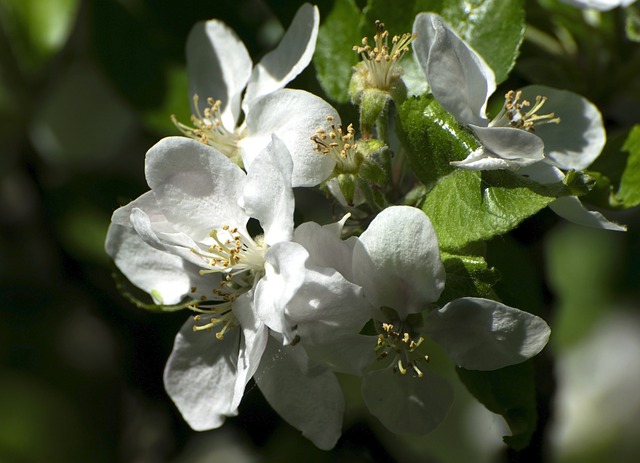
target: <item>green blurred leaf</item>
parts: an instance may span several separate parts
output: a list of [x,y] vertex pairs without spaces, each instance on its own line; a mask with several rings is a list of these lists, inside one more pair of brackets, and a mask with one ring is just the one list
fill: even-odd
[[613,288],[622,267],[622,258],[619,246],[622,238],[613,233],[579,226],[567,225],[548,236],[545,249],[547,268],[548,282],[557,299],[558,306],[553,327],[552,345],[557,349],[563,349],[577,342],[589,331],[604,312],[608,310],[612,300]]
[[630,132],[621,150],[629,153],[627,164],[622,176],[620,187],[615,198],[622,202],[624,207],[633,207],[640,204],[640,125],[636,125]]
[[407,100],[399,109],[399,135],[406,149],[409,163],[416,175],[427,187],[428,191],[421,208],[432,221],[442,247],[446,249],[456,249],[478,240],[490,238],[513,229],[523,220],[545,207],[558,195],[567,194],[570,189],[564,184],[544,186],[535,183],[510,171],[496,171],[478,172],[454,168],[449,162],[463,159],[479,146],[474,136],[459,126],[456,120],[442,109],[431,97],[423,97]]
[[331,12],[325,19],[319,30],[316,51],[313,59],[319,81],[323,89],[331,99],[342,104],[349,101],[348,89],[353,67],[359,61],[359,57],[352,47],[361,43],[363,27],[365,23],[364,15],[356,5],[354,0],[337,0]]
[[514,65],[525,31],[523,0],[473,0],[462,2],[458,0],[414,0],[404,1],[400,7],[398,3],[383,0],[370,0],[366,10],[367,22],[371,24],[377,19],[382,20],[392,36],[412,31],[414,18],[419,12],[434,12],[442,15],[462,37],[475,49],[479,52],[495,72],[497,82],[504,81]]
[[631,5],[625,9],[625,30],[627,38],[632,41],[636,42],[640,42],[640,9],[635,5]]
[[170,135],[177,135],[180,133],[172,121],[170,116],[175,115],[178,121],[190,125],[191,112],[188,87],[188,79],[185,67],[171,67],[167,73],[167,86],[161,106],[146,113],[144,119],[147,124],[160,133]]
[[456,371],[460,379],[474,397],[480,401],[487,409],[504,417],[513,435],[503,437],[504,442],[516,451],[527,447],[536,428],[537,420],[535,391],[533,366],[531,360],[523,363],[492,371],[482,371],[468,370],[458,367]]
[[0,20],[10,40],[10,45],[17,59],[24,71],[29,72],[38,71],[65,43],[69,35],[78,11],[78,0],[59,0],[55,1],[47,0],[0,0]]
[[484,258],[480,256],[472,255],[457,255],[443,252],[441,256],[446,272],[446,283],[445,288],[437,304],[442,305],[460,297],[484,297],[488,296],[494,286],[500,278],[496,268],[489,268]]

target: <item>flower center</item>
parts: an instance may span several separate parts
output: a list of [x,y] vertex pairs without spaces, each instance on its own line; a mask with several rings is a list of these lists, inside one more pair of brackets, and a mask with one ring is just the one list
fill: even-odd
[[[194,331],[211,330],[215,327],[222,325],[221,329],[215,334],[218,339],[223,339],[224,334],[238,324],[232,310],[233,303],[237,298],[251,289],[264,272],[264,256],[266,249],[259,238],[255,241],[235,228],[225,226],[212,230],[209,235],[211,245],[206,249],[192,249],[193,252],[205,260],[209,268],[199,270],[200,275],[217,274],[221,277],[219,285],[208,294],[201,293],[196,302],[188,308],[198,313],[194,318],[195,322]],[[192,293],[198,293],[198,287],[192,287]]]
[[318,129],[311,139],[315,144],[314,150],[335,160],[339,171],[352,173],[357,172],[362,160],[362,156],[357,151],[358,145],[355,141],[355,130],[350,123],[345,132],[341,126],[336,127],[333,123],[334,119],[333,116],[327,116],[327,120],[330,124],[330,129],[328,133],[323,129]]
[[400,60],[409,49],[409,45],[417,38],[416,34],[406,33],[401,36],[394,36],[391,41],[393,46],[389,49],[389,34],[382,22],[376,20],[375,24],[377,32],[374,37],[375,44],[373,48],[368,44],[368,37],[362,38],[362,46],[354,46],[353,50],[359,54],[362,58],[367,76],[367,81],[370,86],[384,90],[388,90],[397,80],[401,76],[397,65]]
[[535,132],[535,126],[550,123],[560,123],[560,117],[555,117],[555,113],[542,114],[537,114],[539,110],[543,107],[548,97],[537,95],[533,107],[528,100],[520,100],[522,93],[520,90],[516,91],[511,90],[505,94],[505,102],[499,114],[493,119],[489,125],[491,127],[506,127],[510,126],[532,132]]
[[417,351],[424,340],[421,336],[417,337],[412,335],[403,329],[402,323],[398,324],[400,329],[396,330],[393,324],[386,323],[382,323],[382,329],[378,336],[377,344],[375,349],[378,354],[378,360],[381,360],[391,354],[393,354],[397,360],[393,370],[403,375],[407,374],[409,369],[413,370],[417,377],[422,378],[423,374],[418,365],[429,361],[428,355],[423,355]]
[[227,130],[222,122],[220,110],[221,101],[207,98],[207,106],[202,113],[199,108],[199,96],[194,94],[193,99],[195,111],[191,116],[192,127],[179,122],[173,114],[171,117],[172,121],[181,132],[186,136],[216,149],[231,159],[235,162],[239,159],[238,150],[238,144],[240,137],[238,133]]

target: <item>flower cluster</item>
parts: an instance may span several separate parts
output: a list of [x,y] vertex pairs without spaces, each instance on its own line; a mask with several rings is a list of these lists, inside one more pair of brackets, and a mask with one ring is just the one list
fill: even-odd
[[[550,327],[539,317],[501,303],[493,292],[447,287],[448,271],[442,257],[466,249],[442,249],[432,220],[410,198],[430,185],[420,185],[401,160],[403,147],[392,134],[389,108],[407,98],[399,62],[412,45],[434,99],[478,140],[479,147],[446,169],[507,170],[538,184],[562,183],[566,171],[586,169],[600,153],[605,137],[600,114],[590,102],[572,93],[534,85],[506,93],[503,109],[491,120],[486,114],[488,98],[497,88],[491,67],[438,14],[424,13],[417,15],[413,32],[392,39],[379,21],[373,49],[366,40],[354,48],[365,60],[353,71],[361,82],[352,98],[363,114],[376,114],[366,125],[365,137],[358,139],[353,124],[343,128],[338,112],[323,99],[305,91],[284,88],[312,60],[320,17],[316,6],[302,5],[279,45],[254,66],[243,44],[226,25],[215,19],[195,25],[188,39],[187,56],[193,115],[191,124],[174,121],[184,136],[163,138],[146,153],[145,174],[150,191],[114,212],[105,249],[131,283],[148,293],[159,310],[186,310],[192,312],[178,334],[164,373],[165,388],[184,418],[195,431],[220,427],[227,417],[235,416],[248,383],[253,380],[271,406],[288,422],[321,449],[331,449],[340,437],[345,401],[337,374],[362,377],[362,396],[370,412],[392,432],[422,434],[434,429],[445,417],[453,400],[452,388],[429,364],[435,342],[459,368],[489,371],[520,363],[539,354],[549,340]],[[295,208],[294,187],[317,187],[336,198],[346,211],[341,220],[328,224],[294,221]],[[550,206],[561,215],[598,227],[622,229],[597,213],[586,210],[575,196],[563,195]],[[371,89],[385,94],[372,113],[366,107]]]

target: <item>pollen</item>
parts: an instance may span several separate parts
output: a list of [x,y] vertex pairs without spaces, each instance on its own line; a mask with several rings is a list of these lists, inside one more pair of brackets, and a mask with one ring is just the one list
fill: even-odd
[[535,127],[539,125],[552,123],[559,124],[561,119],[553,113],[543,114],[537,114],[547,101],[547,97],[538,95],[533,105],[527,100],[521,100],[522,96],[522,91],[516,91],[510,90],[505,95],[505,102],[503,107],[499,114],[489,125],[493,127],[497,126],[502,127],[510,126],[531,132],[535,132]]
[[424,340],[421,336],[417,337],[413,336],[409,332],[402,329],[396,329],[393,324],[387,323],[382,323],[382,329],[378,336],[376,348],[377,359],[381,360],[392,354],[394,355],[394,364],[393,371],[402,375],[412,372],[417,378],[421,378],[425,375],[419,365],[428,363],[429,359],[428,355],[420,354],[418,350]]
[[361,156],[358,152],[358,145],[355,141],[355,130],[352,124],[348,125],[345,131],[341,125],[335,125],[333,116],[327,116],[326,120],[329,124],[329,129],[320,128],[316,132],[310,139],[315,145],[314,150],[325,156],[333,158],[336,162],[338,169],[343,172],[357,172],[361,162]]
[[192,126],[187,125],[178,121],[174,114],[171,117],[172,121],[177,128],[186,136],[204,144],[211,146],[227,156],[233,159],[237,157],[239,137],[234,131],[230,131],[223,125],[220,107],[221,109],[221,100],[215,100],[212,98],[207,98],[207,105],[202,111],[200,108],[198,95],[193,95],[193,101],[194,113],[191,117]]
[[406,33],[401,36],[394,36],[391,40],[391,47],[389,44],[389,33],[385,28],[385,24],[376,19],[375,25],[376,29],[373,48],[369,43],[368,37],[363,37],[361,46],[355,45],[352,49],[360,55],[364,64],[364,71],[367,75],[368,84],[372,87],[383,90],[387,90],[394,85],[400,76],[400,71],[398,67],[398,63],[409,50],[409,45],[417,38],[416,34]]

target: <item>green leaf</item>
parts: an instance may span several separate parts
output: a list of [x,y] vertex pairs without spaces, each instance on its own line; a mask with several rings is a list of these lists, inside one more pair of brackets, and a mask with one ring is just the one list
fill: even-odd
[[401,9],[396,3],[385,0],[370,0],[366,10],[367,22],[372,24],[377,18],[384,23],[391,36],[412,31],[414,17],[421,12],[435,12],[444,17],[452,26],[472,47],[478,51],[495,72],[497,82],[504,81],[513,67],[524,36],[525,29],[523,0],[471,0],[463,2],[456,0],[411,0],[403,2]]
[[331,99],[340,103],[349,102],[348,88],[353,68],[359,60],[358,54],[353,51],[352,46],[360,44],[363,36],[362,31],[364,23],[364,15],[356,5],[354,0],[339,0],[335,2],[334,7],[319,29],[316,51],[313,59],[319,81],[323,89]]
[[47,0],[0,0],[0,20],[10,39],[9,44],[24,71],[32,72],[37,70],[55,53],[65,44],[70,32],[78,10],[78,0],[59,0],[55,1]]
[[622,148],[622,150],[629,153],[627,164],[622,176],[620,187],[615,197],[627,208],[636,206],[640,204],[640,125],[636,125],[631,131]]
[[456,368],[459,377],[471,394],[489,410],[503,416],[510,428],[512,435],[503,437],[504,442],[516,451],[527,447],[536,428],[537,418],[533,367],[531,360],[523,363],[492,371],[479,371]]
[[531,190],[531,185],[511,171],[474,172],[460,169],[445,177],[431,190],[425,199],[422,209],[432,221],[441,245],[444,249],[455,249],[477,240],[487,239],[507,232],[517,227],[522,220],[538,212],[554,200],[555,196],[541,195]]
[[422,97],[408,100],[399,108],[398,134],[407,152],[408,161],[417,177],[426,185],[428,190],[421,208],[433,222],[441,246],[445,249],[456,249],[478,240],[491,238],[517,227],[520,222],[545,207],[559,195],[570,193],[572,187],[561,183],[543,186],[509,171],[492,171],[480,172],[458,169],[450,165],[451,161],[462,160],[480,145],[474,136],[463,128],[430,97]]
[[[525,15],[523,6],[524,0],[471,0],[463,2],[456,0],[445,0],[441,14],[454,28],[475,50],[479,52],[495,73],[497,83],[504,81],[513,67],[521,44],[524,38],[525,26]],[[423,0],[427,4],[431,3],[427,0]]]
[[442,305],[455,299],[462,297],[487,297],[499,279],[499,274],[495,268],[489,268],[484,258],[480,256],[472,255],[459,255],[443,252],[441,256],[446,272],[446,283],[445,288],[438,301],[438,305]]
[[406,150],[409,164],[415,174],[424,184],[428,186],[440,178],[453,172],[457,169],[450,165],[450,161],[457,161],[465,159],[468,154],[480,146],[475,137],[460,126],[455,118],[447,112],[430,96],[422,96],[418,98],[410,98],[401,105],[398,112],[398,134]]

